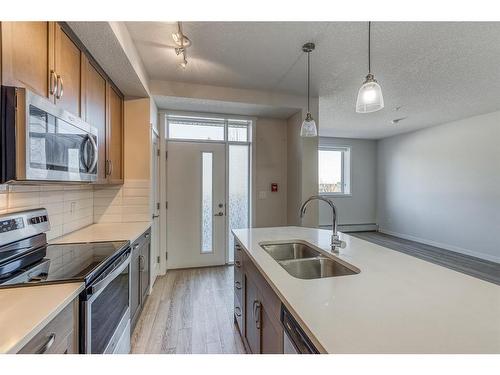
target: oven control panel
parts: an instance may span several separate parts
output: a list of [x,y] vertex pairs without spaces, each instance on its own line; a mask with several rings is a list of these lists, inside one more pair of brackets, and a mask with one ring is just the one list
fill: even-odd
[[0,215],[0,246],[24,239],[50,230],[49,218],[46,209],[40,208],[41,209],[36,209],[14,212]]
[[18,218],[5,220],[0,221],[0,232],[3,233],[10,231],[11,231],[24,228],[24,222],[23,218],[19,217]]

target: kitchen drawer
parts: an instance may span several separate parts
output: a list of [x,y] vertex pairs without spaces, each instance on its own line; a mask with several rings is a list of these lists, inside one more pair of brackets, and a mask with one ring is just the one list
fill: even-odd
[[73,354],[78,353],[77,340],[77,313],[78,299],[75,300],[69,304],[18,352],[21,354]]
[[234,301],[234,314],[240,333],[243,333],[243,307],[240,299],[239,301],[235,292]]

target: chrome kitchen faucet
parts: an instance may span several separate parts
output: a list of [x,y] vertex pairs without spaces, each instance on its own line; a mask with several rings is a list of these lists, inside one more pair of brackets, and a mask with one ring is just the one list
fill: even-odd
[[337,224],[338,218],[335,206],[331,200],[319,195],[315,195],[308,198],[302,205],[300,209],[300,217],[301,220],[306,212],[306,208],[309,203],[314,200],[318,200],[326,202],[330,206],[332,210],[332,225],[331,248],[332,252],[339,254],[339,248],[346,248],[346,243],[340,240],[337,231]]

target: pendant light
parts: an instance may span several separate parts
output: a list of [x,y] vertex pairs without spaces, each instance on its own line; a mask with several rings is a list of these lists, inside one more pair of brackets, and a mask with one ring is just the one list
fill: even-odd
[[380,110],[384,107],[384,101],[381,88],[371,71],[371,21],[368,24],[368,74],[363,84],[359,90],[358,93],[356,105],[356,113],[368,113]]
[[302,46],[302,51],[307,53],[307,112],[306,117],[303,122],[301,127],[301,131],[300,133],[301,137],[317,137],[317,131],[316,124],[310,112],[310,54],[315,48],[315,43],[307,43]]

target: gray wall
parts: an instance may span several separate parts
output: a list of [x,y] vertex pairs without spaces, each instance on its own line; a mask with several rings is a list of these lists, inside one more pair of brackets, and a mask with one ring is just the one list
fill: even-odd
[[[287,120],[277,119],[258,118],[256,122],[255,153],[255,187],[254,191],[255,213],[255,217],[254,226],[260,227],[283,226],[287,224]],[[271,183],[278,183],[278,192],[271,192]]]
[[378,146],[378,187],[377,212],[379,228],[384,232],[495,261],[500,261],[500,111],[433,127],[403,135],[380,140]]
[[[377,154],[377,141],[371,140],[340,138],[321,137],[319,142],[320,146],[347,146],[351,147],[351,196],[332,197],[338,212],[340,224],[371,224],[376,223],[376,172],[377,164],[376,160]],[[319,209],[319,219],[320,225],[331,225],[331,211],[328,206],[324,204],[320,204]]]

